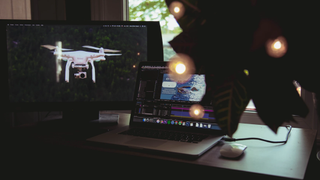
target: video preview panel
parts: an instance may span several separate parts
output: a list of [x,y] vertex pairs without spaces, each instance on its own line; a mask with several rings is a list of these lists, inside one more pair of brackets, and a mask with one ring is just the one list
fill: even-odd
[[192,75],[192,77],[187,82],[183,83],[177,83],[173,81],[170,79],[168,74],[163,74],[163,79],[161,92],[160,99],[163,100],[187,101],[198,102],[200,102],[205,93],[206,90],[205,75],[201,74],[200,75],[196,74]]

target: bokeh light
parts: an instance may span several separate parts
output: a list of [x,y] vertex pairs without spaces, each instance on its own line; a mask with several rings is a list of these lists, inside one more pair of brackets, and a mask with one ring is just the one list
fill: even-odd
[[204,115],[204,109],[202,105],[198,104],[195,104],[191,106],[189,110],[189,112],[190,116],[196,120],[197,120],[201,119]]
[[180,12],[180,8],[179,7],[175,7],[174,10],[175,13],[179,13]]
[[178,74],[183,74],[185,72],[186,68],[187,67],[183,64],[178,64],[177,66],[176,64],[176,69],[175,69]]
[[287,43],[286,39],[282,36],[279,37],[275,39],[269,39],[266,43],[266,50],[269,56],[276,58],[279,58],[285,55],[287,51]]
[[188,56],[184,54],[177,54],[171,58],[168,63],[168,73],[171,80],[176,82],[179,83],[184,83],[188,81],[195,72],[195,67],[192,59]]
[[244,73],[248,76],[249,76],[249,71],[246,69],[244,69]]
[[184,15],[185,9],[184,5],[181,2],[177,1],[173,1],[169,6],[169,11],[175,18],[177,20],[179,19]]
[[280,49],[281,47],[281,42],[279,41],[277,41],[275,42],[273,47],[275,48],[273,49]]

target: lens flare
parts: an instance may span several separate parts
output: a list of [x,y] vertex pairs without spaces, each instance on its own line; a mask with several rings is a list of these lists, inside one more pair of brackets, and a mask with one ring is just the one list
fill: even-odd
[[184,54],[177,54],[169,60],[168,65],[168,73],[171,80],[176,82],[179,83],[184,83],[188,81],[194,73],[195,71],[195,67],[192,59],[188,56]]
[[195,104],[191,106],[189,110],[189,112],[190,116],[196,120],[197,120],[201,119],[204,115],[204,109],[202,105],[198,104]]
[[273,46],[274,49],[280,49],[281,48],[281,44],[280,41],[276,41]]
[[173,1],[169,6],[169,12],[173,15],[176,20],[180,19],[184,14],[185,10],[184,6],[181,2],[177,1]]
[[180,12],[180,8],[179,7],[175,7],[174,10],[175,13],[179,13]]
[[60,59],[61,59],[62,51],[62,42],[61,41],[57,41],[56,44],[56,48],[57,46],[56,50],[57,58]]
[[277,38],[272,40],[271,39],[267,41],[266,46],[266,50],[269,56],[276,58],[279,58],[285,55],[287,51],[287,43],[286,39],[282,36],[281,36]]
[[194,110],[194,113],[196,116],[200,114],[200,111],[198,110]]
[[178,64],[175,69],[175,71],[179,74],[183,74],[185,72],[186,68],[187,67],[183,64]]
[[62,71],[61,62],[62,56],[61,58],[62,52],[62,43],[61,41],[57,41],[56,43],[56,47],[59,47],[55,50],[57,51],[56,62],[56,82],[58,82],[59,84],[60,80],[60,75]]

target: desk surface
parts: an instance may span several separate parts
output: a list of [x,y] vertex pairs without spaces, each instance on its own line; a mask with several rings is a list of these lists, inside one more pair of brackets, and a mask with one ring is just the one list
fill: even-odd
[[[236,160],[232,159],[226,159],[220,156],[219,152],[221,145],[215,146],[202,156],[197,159],[193,160],[176,157],[155,154],[125,149],[120,149],[116,147],[100,146],[86,142],[85,139],[96,134],[83,133],[87,130],[83,129],[70,132],[61,130],[44,131],[38,131],[35,133],[38,140],[49,142],[52,144],[58,144],[62,146],[66,146],[102,152],[120,157],[124,155],[133,157],[140,158],[144,158],[155,161],[160,160],[164,163],[174,163],[188,165],[205,167],[205,169],[218,169],[226,172],[230,171],[235,172],[241,172],[259,175],[263,175],[277,178],[281,177],[285,178],[300,179],[304,178],[310,155],[315,141],[316,131],[307,129],[293,128],[289,137],[287,144],[273,144],[254,140],[240,141],[236,142],[248,146],[242,158]],[[270,140],[279,141],[284,140],[288,131],[285,127],[280,127],[276,135],[266,126],[240,123],[238,129],[234,135],[235,138],[258,137]],[[118,126],[107,126],[103,127],[99,126],[100,134],[104,131],[118,127],[128,125],[130,115],[126,113],[119,113],[120,119]]]

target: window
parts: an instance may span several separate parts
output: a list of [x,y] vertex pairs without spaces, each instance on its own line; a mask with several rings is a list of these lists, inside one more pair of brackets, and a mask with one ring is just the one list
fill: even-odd
[[1,1],[0,4],[0,19],[23,19],[30,20],[31,18],[31,5],[30,0],[23,0],[17,1],[11,0],[7,0],[5,1]]
[[[176,54],[168,42],[170,41],[182,31],[175,19],[170,13],[164,0],[129,0],[129,21],[159,21],[160,23],[162,33],[163,43],[164,61],[169,61],[170,58]],[[254,111],[255,109],[254,102],[253,104],[252,99],[247,106],[247,110]]]
[[177,35],[182,31],[175,19],[169,12],[169,11],[165,2],[165,0],[129,0],[129,20],[132,21],[159,21],[160,23],[162,34],[163,41],[164,61],[168,61],[175,53],[168,42],[170,41]]

